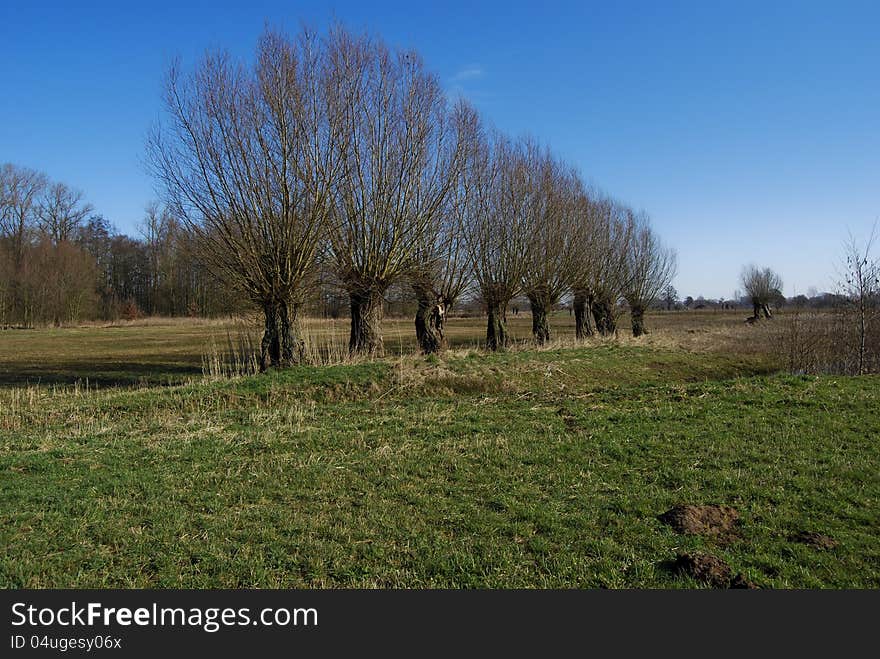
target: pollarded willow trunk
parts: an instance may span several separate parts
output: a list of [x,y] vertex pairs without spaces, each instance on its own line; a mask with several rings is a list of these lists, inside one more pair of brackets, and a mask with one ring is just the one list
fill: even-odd
[[644,314],[645,310],[643,305],[633,305],[631,308],[631,324],[633,336],[636,337],[642,336],[645,332],[644,319]]
[[289,366],[302,361],[304,353],[304,345],[296,332],[296,322],[299,305],[283,300],[263,303],[263,309],[265,320],[264,334],[261,342],[260,371],[264,372],[271,367]]
[[772,318],[772,315],[768,304],[764,303],[763,305],[762,303],[762,310],[765,318],[768,319]]
[[265,372],[270,367],[277,367],[281,365],[281,335],[279,319],[278,304],[274,301],[264,303],[263,308],[265,323],[265,327],[261,345],[260,362],[259,367],[261,372]]
[[281,363],[285,366],[303,362],[305,351],[305,344],[298,334],[298,323],[299,303],[282,301],[278,305],[278,314],[281,345]]
[[607,300],[598,298],[594,298],[591,302],[591,309],[592,313],[598,333],[603,336],[609,336],[616,333],[616,321],[613,314],[613,303]]
[[384,355],[384,345],[381,333],[381,327],[383,296],[381,291],[373,290],[350,292],[351,326],[349,344],[349,354],[373,357],[380,357]]
[[509,340],[506,328],[506,304],[497,301],[487,302],[488,318],[486,340],[486,348],[491,351],[502,350],[508,346]]
[[428,288],[424,288],[420,286],[415,286],[414,290],[418,303],[415,320],[415,326],[417,339],[420,349],[425,354],[440,352],[447,348],[447,343],[445,335],[445,322],[447,307],[445,299]]
[[576,339],[582,340],[594,334],[590,320],[588,306],[590,296],[584,291],[580,290],[575,292],[573,299],[573,310],[575,321]]
[[542,345],[546,343],[550,340],[550,331],[548,317],[551,305],[544,295],[529,295],[528,297],[530,304],[532,319],[532,328],[534,339],[538,345]]

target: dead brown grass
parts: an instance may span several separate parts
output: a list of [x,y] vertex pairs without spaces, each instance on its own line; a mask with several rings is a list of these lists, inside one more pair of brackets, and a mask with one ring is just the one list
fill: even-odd
[[[245,354],[258,348],[261,325],[256,315],[221,319],[151,318],[108,324],[88,324],[79,327],[0,331],[0,386],[72,384],[78,382],[92,386],[121,385],[130,386],[177,383],[208,373],[225,377],[234,372],[247,372],[249,368],[231,368],[226,362],[252,363],[252,355]],[[745,355],[772,354],[785,325],[783,312],[776,320],[752,326],[745,324],[745,311],[654,312],[647,317],[648,335],[635,339],[629,334],[627,316],[620,317],[618,334],[612,338],[593,338],[588,345],[609,343],[698,352],[722,352]],[[348,320],[308,318],[301,322],[308,363],[318,365],[350,362],[347,352]],[[448,335],[451,352],[482,350],[486,319],[453,317],[448,322]],[[386,318],[382,323],[387,356],[392,359],[417,353],[412,318]],[[552,341],[538,350],[545,351],[575,346],[573,321],[566,311],[551,316]],[[509,316],[509,329],[514,341],[510,350],[536,349],[531,339],[531,319],[527,312]]]

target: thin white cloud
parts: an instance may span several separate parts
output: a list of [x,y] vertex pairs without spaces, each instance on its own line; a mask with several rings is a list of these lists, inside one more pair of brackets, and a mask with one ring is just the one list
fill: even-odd
[[484,70],[479,65],[470,65],[465,67],[452,76],[451,82],[457,83],[482,77],[484,74]]

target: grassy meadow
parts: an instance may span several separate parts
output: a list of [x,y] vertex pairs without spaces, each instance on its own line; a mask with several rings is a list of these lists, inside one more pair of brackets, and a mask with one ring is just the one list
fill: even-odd
[[[224,359],[244,341],[255,348],[260,340],[260,318],[209,319],[177,318],[156,318],[108,323],[90,323],[76,327],[0,330],[0,389],[28,385],[46,386],[79,384],[85,387],[125,386],[137,387],[183,383],[203,375],[206,361],[217,358]],[[761,328],[743,328],[743,312],[654,313],[648,320],[652,333],[637,344],[676,349],[726,351],[738,354],[766,354],[766,332]],[[302,330],[303,337],[321,363],[347,361],[348,319],[305,319]],[[412,319],[392,317],[383,320],[383,333],[387,355],[392,357],[411,354],[417,349]],[[485,334],[485,318],[451,318],[446,329],[451,348],[480,350]],[[518,315],[510,315],[508,325],[518,348],[528,348],[531,344],[531,321],[528,312],[521,311]],[[573,319],[561,311],[550,318],[554,340],[563,345],[574,343]],[[628,317],[620,319],[620,340],[627,343]]]
[[[880,587],[880,388],[873,377],[793,376],[781,373],[771,350],[772,330],[744,325],[742,313],[661,313],[649,317],[650,336],[573,344],[567,313],[552,319],[559,341],[545,350],[527,349],[528,313],[511,318],[521,347],[492,356],[478,350],[482,319],[450,320],[451,351],[438,358],[413,355],[411,320],[385,322],[386,360],[295,368],[251,377],[204,377],[203,363],[243,331],[241,321],[152,320],[108,326],[0,332],[0,587],[611,587],[705,587],[671,566],[680,551],[709,551],[762,588]],[[743,519],[735,538],[678,535],[656,516],[682,503],[730,505]],[[346,322],[307,322],[307,336],[329,355],[344,349]],[[792,541],[799,532],[820,532],[838,543],[830,550]]]

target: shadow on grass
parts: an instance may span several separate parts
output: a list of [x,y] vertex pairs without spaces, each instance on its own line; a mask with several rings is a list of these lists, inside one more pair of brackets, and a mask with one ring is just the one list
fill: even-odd
[[21,364],[6,362],[0,372],[0,388],[5,388],[25,386],[68,385],[88,382],[89,387],[133,387],[147,385],[159,385],[178,384],[188,379],[202,374],[201,366],[197,364],[188,364],[160,362],[118,362],[97,360],[88,362],[80,361],[56,362],[44,365],[31,363]]

